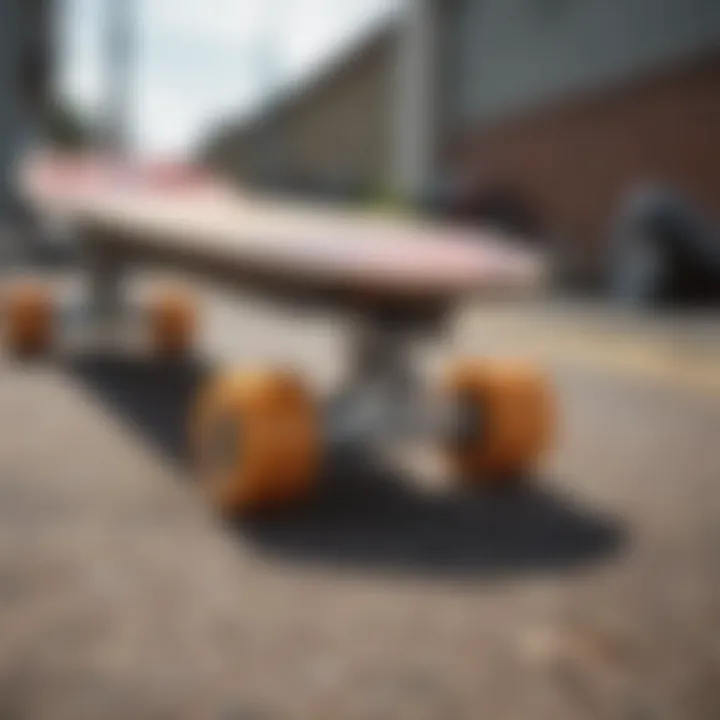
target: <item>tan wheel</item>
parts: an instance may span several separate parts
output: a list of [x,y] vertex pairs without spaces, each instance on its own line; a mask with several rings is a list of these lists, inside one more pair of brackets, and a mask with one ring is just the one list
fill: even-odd
[[268,371],[254,372],[232,372],[216,376],[201,393],[192,429],[194,448],[199,477],[214,504],[226,514],[246,513],[258,509],[276,507],[300,500],[309,495],[318,475],[320,448],[319,426],[315,404],[307,391],[293,374]]
[[195,298],[188,292],[178,288],[166,288],[156,293],[149,303],[148,312],[152,347],[157,354],[164,356],[175,356],[182,355],[190,349],[194,341],[197,324],[197,314]]
[[4,335],[5,345],[11,353],[21,355],[32,355],[41,354],[49,350],[53,339],[55,311],[51,289],[40,282],[27,281],[13,285],[5,292],[5,331]]
[[548,380],[540,370],[528,363],[496,361],[475,361],[461,364],[450,373],[446,386],[447,391],[474,416],[476,428],[469,436],[449,449],[450,456],[461,476],[468,482],[502,482],[531,470],[551,443],[554,432],[555,416],[554,397]]

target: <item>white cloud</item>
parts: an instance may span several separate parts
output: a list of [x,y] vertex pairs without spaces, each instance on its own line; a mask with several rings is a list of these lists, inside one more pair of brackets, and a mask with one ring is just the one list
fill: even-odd
[[273,75],[277,82],[292,82],[333,53],[391,6],[395,0],[215,0],[64,0],[61,33],[62,64],[58,78],[64,92],[87,109],[97,108],[102,99],[102,11],[105,1],[136,2],[138,31],[135,58],[136,101],[133,110],[133,136],[140,151],[152,153],[177,153],[190,150],[213,124],[226,116],[245,112],[257,102]]

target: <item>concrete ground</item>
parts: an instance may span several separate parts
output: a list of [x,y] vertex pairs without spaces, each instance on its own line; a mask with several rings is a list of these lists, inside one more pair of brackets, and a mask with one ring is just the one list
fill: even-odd
[[205,320],[201,348],[205,362],[169,368],[123,355],[107,358],[76,350],[28,367],[0,358],[0,718],[87,718],[350,719],[571,718],[720,718],[720,330],[715,317],[636,317],[597,307],[553,304],[465,308],[450,336],[417,353],[431,376],[452,356],[487,352],[528,355],[546,363],[555,378],[562,417],[557,450],[533,485],[514,493],[462,495],[445,488],[431,457],[417,460],[420,483],[408,475],[386,477],[354,467],[336,471],[315,503],[298,512],[234,526],[224,525],[209,511],[189,476],[183,422],[206,363],[290,360],[323,388],[339,376],[345,327],[333,319],[284,312],[205,292]]

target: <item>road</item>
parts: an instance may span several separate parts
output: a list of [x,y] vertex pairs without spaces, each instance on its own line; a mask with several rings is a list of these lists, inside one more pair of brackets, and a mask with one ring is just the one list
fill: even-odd
[[0,361],[0,718],[108,718],[367,719],[481,718],[720,718],[720,332],[713,318],[634,318],[597,307],[554,304],[465,308],[452,335],[424,346],[418,354],[430,377],[454,355],[482,353],[527,355],[546,362],[556,381],[562,417],[557,450],[534,483],[515,493],[463,495],[452,491],[430,458],[417,460],[419,482],[406,473],[383,478],[353,467],[335,473],[317,502],[297,513],[233,526],[222,524],[203,503],[188,471],[183,429],[191,398],[209,363],[291,360],[324,389],[341,373],[344,326],[336,320],[289,314],[203,290],[205,320],[200,348],[204,361],[169,369],[129,356],[108,358],[68,352],[32,366]]

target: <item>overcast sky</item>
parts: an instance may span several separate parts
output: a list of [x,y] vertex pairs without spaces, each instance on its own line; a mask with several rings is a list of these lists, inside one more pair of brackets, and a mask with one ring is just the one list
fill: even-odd
[[[288,83],[303,77],[382,17],[399,0],[133,0],[137,9],[137,38],[132,133],[136,147],[145,153],[163,154],[189,152],[208,129],[227,116],[241,115],[257,104],[269,83]],[[97,108],[102,89],[101,40],[103,6],[111,0],[63,0],[61,5],[59,85],[63,93],[89,112]]]

